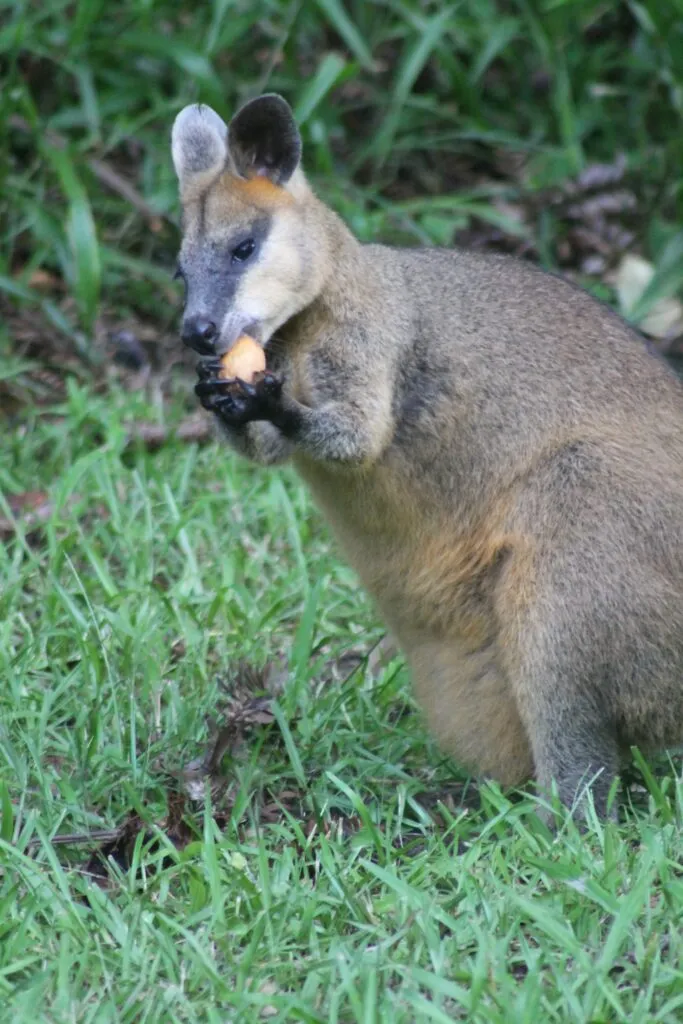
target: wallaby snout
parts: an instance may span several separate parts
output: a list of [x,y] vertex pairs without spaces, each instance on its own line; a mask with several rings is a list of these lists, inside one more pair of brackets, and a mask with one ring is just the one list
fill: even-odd
[[214,343],[218,333],[217,325],[207,317],[196,315],[183,318],[182,333],[181,332],[182,341],[201,355],[211,355],[215,353]]

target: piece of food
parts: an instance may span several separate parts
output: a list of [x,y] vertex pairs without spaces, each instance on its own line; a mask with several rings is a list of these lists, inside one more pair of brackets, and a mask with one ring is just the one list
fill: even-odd
[[231,349],[221,357],[221,378],[226,379],[238,378],[251,384],[256,374],[265,370],[266,362],[264,350],[254,339],[247,335],[242,335]]

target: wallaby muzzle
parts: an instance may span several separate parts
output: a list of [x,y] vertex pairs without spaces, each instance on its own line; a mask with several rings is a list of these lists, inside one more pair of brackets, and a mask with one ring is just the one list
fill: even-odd
[[214,343],[218,333],[218,329],[215,323],[207,317],[199,316],[184,317],[181,336],[184,343],[202,355],[210,355],[215,353]]
[[184,259],[183,274],[186,285],[186,297],[181,330],[181,336],[184,343],[202,355],[221,355],[229,350],[244,330],[255,325],[236,308],[235,297],[237,282],[225,265],[225,261],[209,247],[205,249],[197,248],[187,253]]

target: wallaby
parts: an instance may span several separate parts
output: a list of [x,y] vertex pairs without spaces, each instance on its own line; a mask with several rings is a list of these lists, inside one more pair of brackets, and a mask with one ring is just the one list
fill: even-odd
[[[247,102],[227,124],[208,106],[190,105],[178,114],[171,133],[184,219],[179,271],[187,289],[181,337],[199,353],[197,394],[238,453],[267,466],[292,460],[407,660],[417,696],[436,738],[466,769],[511,787],[533,778],[545,792],[555,784],[561,801],[582,811],[589,782],[598,815],[615,813],[607,798],[630,745],[652,752],[683,742],[683,388],[672,371],[620,317],[580,288],[511,257],[444,249],[361,244],[335,213],[316,197],[301,168],[301,137],[286,100],[272,93]],[[251,383],[221,379],[219,358],[246,332],[266,350],[266,370]]]

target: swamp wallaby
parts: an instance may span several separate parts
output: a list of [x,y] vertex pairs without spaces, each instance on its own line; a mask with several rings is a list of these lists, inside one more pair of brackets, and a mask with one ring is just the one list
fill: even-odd
[[[651,752],[683,742],[683,389],[674,374],[616,314],[573,285],[511,258],[440,249],[406,249],[359,243],[337,215],[315,196],[300,167],[301,141],[291,110],[279,96],[265,95],[244,105],[228,125],[208,106],[190,105],[177,116],[172,133],[172,154],[181,192],[184,230],[178,268],[186,286],[182,339],[201,354],[197,395],[219,422],[229,443],[246,458],[267,465],[292,460],[408,660],[418,700],[438,741],[471,771],[514,786],[534,777],[543,789],[555,782],[563,802],[571,806],[591,778],[596,809],[604,815],[610,786],[630,744]],[[265,348],[267,368],[251,383],[221,379],[219,358],[246,332]]]

